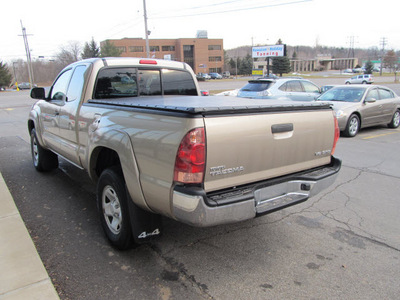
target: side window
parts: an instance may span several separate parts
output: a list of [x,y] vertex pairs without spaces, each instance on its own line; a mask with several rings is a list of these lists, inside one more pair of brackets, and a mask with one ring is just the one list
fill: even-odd
[[162,76],[164,95],[197,95],[197,90],[194,82],[192,77],[189,72],[174,70],[168,70],[164,69],[162,72]]
[[296,80],[291,81],[287,82],[287,91],[290,92],[303,92],[303,89],[301,84],[300,81]]
[[95,99],[122,98],[120,97],[134,97],[138,96],[138,89],[136,73],[136,68],[111,68],[109,69],[103,69],[99,72],[96,84],[94,96]]
[[302,82],[305,92],[312,93],[319,93],[320,91],[318,87],[312,83],[310,82],[304,81]]
[[378,91],[377,89],[374,89],[370,91],[366,97],[366,100],[379,100],[379,96]]
[[158,70],[139,70],[138,73],[138,77],[139,91],[141,96],[145,95],[148,96],[157,95],[161,95],[161,84],[160,71]]
[[68,86],[72,72],[72,68],[63,73],[58,77],[51,90],[50,100],[66,100],[66,95]]
[[289,84],[285,83],[278,88],[278,89],[282,91],[287,91],[288,85]]
[[80,99],[80,97],[82,93],[84,81],[84,74],[87,68],[87,66],[83,65],[75,68],[75,69],[70,82],[67,93],[67,101],[73,101],[77,99]]
[[379,89],[379,94],[381,99],[387,99],[394,98],[394,96],[391,91],[384,89]]

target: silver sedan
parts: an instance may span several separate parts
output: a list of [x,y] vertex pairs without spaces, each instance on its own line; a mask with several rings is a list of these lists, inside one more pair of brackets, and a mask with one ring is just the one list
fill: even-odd
[[351,86],[337,86],[329,90],[319,97],[317,100],[331,103],[336,114],[340,130],[345,136],[354,137],[358,132],[362,128],[379,125],[386,125],[391,128],[395,128],[399,127],[400,121],[400,98],[389,88],[375,85],[371,86],[359,85],[353,85]]

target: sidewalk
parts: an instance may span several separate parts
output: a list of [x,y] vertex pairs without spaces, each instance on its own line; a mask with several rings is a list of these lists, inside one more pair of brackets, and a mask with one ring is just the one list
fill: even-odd
[[59,298],[43,264],[39,256],[11,195],[0,172],[0,271],[0,300],[26,299],[35,300],[58,300]]

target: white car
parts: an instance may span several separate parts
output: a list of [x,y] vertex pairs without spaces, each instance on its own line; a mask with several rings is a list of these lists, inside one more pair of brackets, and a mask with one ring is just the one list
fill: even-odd
[[374,82],[374,78],[373,75],[369,74],[362,74],[364,75],[359,75],[351,77],[351,78],[346,80],[345,83],[348,84],[371,84]]

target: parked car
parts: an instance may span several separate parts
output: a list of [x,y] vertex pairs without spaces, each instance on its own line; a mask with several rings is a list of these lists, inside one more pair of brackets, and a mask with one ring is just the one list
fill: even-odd
[[223,78],[230,78],[231,75],[229,71],[224,71],[222,74]]
[[[13,89],[17,89],[17,85],[20,90],[25,89],[31,89],[31,84],[28,82],[23,82],[21,83],[15,84],[13,85]],[[33,87],[37,87],[36,83],[35,85],[34,83],[32,86],[33,89]]]
[[222,79],[223,78],[222,75],[221,75],[218,73],[211,73],[209,74],[212,80],[213,79]]
[[333,105],[338,121],[340,131],[346,136],[351,137],[355,137],[358,131],[362,128],[384,124],[391,128],[395,128],[399,127],[400,121],[400,98],[389,88],[381,86],[365,86],[359,85],[357,86],[338,86],[329,90],[317,99],[319,101],[327,101]]
[[359,75],[351,77],[351,78],[346,80],[345,83],[346,84],[371,84],[374,82],[374,78],[373,75],[369,74],[362,74],[364,75]]
[[250,80],[244,87],[240,89],[237,96],[242,98],[265,99],[281,99],[281,98],[299,101],[312,101],[319,96],[321,92],[319,87],[310,81],[302,78],[288,78],[268,79],[260,78],[262,79]]
[[200,90],[201,97],[202,96],[209,96],[209,91],[207,90]]
[[203,80],[211,79],[210,75],[209,75],[206,73],[198,73],[196,76],[199,81],[200,78],[200,81],[205,81]]

